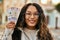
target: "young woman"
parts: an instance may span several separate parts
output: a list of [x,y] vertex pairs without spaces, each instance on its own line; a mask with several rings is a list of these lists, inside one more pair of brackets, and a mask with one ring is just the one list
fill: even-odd
[[[21,10],[20,14],[17,21],[16,25],[15,26],[14,22],[11,22],[7,24],[7,29],[14,29],[12,31],[14,32],[11,32],[10,36],[7,37],[8,40],[10,39],[11,40],[53,40],[53,39],[50,33],[48,28],[47,28],[45,16],[41,7],[39,7],[41,6],[35,3],[31,3],[27,4],[24,6],[23,7]],[[8,33],[8,32],[7,31],[7,33]],[[4,38],[3,37],[3,39],[4,39]]]

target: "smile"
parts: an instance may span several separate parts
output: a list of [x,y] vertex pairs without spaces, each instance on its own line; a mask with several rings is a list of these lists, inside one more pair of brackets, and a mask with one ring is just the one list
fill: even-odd
[[36,22],[33,20],[29,20],[29,22],[33,24],[34,23]]

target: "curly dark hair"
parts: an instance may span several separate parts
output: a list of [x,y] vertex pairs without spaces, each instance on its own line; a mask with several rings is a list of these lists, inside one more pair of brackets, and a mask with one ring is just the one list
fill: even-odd
[[22,7],[22,8],[19,16],[16,24],[16,28],[19,27],[25,28],[27,24],[26,25],[25,19],[25,15],[27,8],[31,5],[35,6],[38,11],[39,15],[37,24],[35,28],[40,30],[38,32],[37,34],[38,40],[53,40],[53,39],[50,33],[48,28],[47,28],[45,16],[41,7],[39,7],[41,6],[36,3],[29,3],[25,5]]

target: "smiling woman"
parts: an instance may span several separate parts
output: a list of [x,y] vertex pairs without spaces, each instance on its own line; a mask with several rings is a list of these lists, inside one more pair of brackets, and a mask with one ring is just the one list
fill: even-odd
[[[10,36],[7,37],[8,40],[53,40],[53,39],[49,31],[49,29],[48,29],[46,24],[45,16],[41,7],[40,7],[41,6],[35,3],[29,3],[23,6],[23,8],[22,8],[19,16],[16,25],[12,24],[12,22],[11,22],[7,24],[7,29],[11,29],[12,28],[13,30],[12,30],[13,32],[10,34]],[[5,38],[5,36],[2,38],[2,40]],[[7,32],[8,33],[8,32]],[[12,36],[11,36],[12,35]]]
[[[38,18],[39,17],[37,9],[32,5],[31,6],[30,5],[26,11],[25,16],[25,21],[27,25],[28,28],[31,29],[35,29],[34,25],[35,26],[37,24]],[[31,9],[32,9],[32,10],[31,11]]]

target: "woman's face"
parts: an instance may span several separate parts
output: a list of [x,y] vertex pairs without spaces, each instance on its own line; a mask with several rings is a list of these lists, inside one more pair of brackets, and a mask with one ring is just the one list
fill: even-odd
[[25,21],[27,25],[28,28],[30,29],[34,29],[36,24],[37,24],[38,18],[39,17],[38,12],[35,6],[31,5],[27,8],[25,15]]

